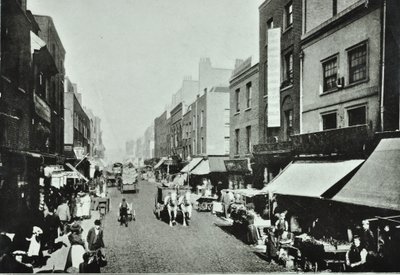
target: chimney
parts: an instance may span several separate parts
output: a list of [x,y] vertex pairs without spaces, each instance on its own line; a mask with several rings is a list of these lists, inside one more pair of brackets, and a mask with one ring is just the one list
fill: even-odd
[[235,64],[234,68],[236,68],[241,65],[244,61],[241,59],[237,59],[235,60]]

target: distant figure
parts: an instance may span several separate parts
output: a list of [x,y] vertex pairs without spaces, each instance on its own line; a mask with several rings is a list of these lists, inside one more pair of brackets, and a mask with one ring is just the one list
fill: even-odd
[[122,201],[119,206],[119,211],[120,213],[119,218],[121,227],[124,223],[127,228],[128,224],[128,207],[129,207],[127,202],[126,201],[124,197],[122,200]]

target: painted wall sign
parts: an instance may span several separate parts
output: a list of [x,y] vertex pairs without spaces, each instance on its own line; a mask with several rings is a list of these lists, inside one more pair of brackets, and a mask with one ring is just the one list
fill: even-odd
[[267,127],[280,127],[280,90],[281,64],[281,28],[275,28],[268,30],[268,43],[267,56],[268,60],[267,75],[267,88],[268,86],[267,95],[268,95],[267,102]]

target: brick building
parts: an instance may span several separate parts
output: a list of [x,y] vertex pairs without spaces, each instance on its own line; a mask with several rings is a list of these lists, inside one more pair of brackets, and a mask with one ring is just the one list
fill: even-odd
[[[90,152],[90,120],[88,116],[85,112],[82,106],[81,97],[77,90],[77,85],[72,83],[66,76],[65,81],[64,108],[65,108],[64,144],[64,149],[67,160],[74,162],[79,161],[82,157]],[[86,176],[90,175],[85,166],[83,171]]]
[[45,84],[58,72],[48,46],[38,35],[39,27],[31,12],[26,9],[26,0],[2,0],[1,5],[1,57],[0,61],[1,75],[0,98],[0,207],[4,211],[0,211],[0,230],[13,230],[17,227],[22,228],[29,228],[39,210],[39,178],[44,176],[41,169],[46,165],[61,162],[60,152],[56,152],[55,144],[51,137],[51,131],[53,123],[51,113],[57,107],[46,102],[45,93],[54,93],[52,89]]
[[170,115],[171,115],[170,134],[171,153],[176,156],[182,159],[183,155],[182,140],[182,119],[183,109],[182,111],[183,104],[179,103],[175,108],[171,110]]
[[259,98],[264,100],[259,100],[259,125],[263,125],[263,131],[260,131],[260,144],[255,146],[254,153],[259,163],[265,165],[268,177],[264,180],[268,181],[279,173],[279,171],[289,163],[291,156],[290,140],[292,135],[300,133],[300,53],[301,49],[300,44],[302,29],[302,0],[267,0],[259,8],[260,35],[259,44],[260,59],[259,66]]
[[46,95],[45,99],[51,108],[51,122],[49,151],[61,155],[63,154],[64,144],[64,97],[64,83],[65,71],[64,64],[66,52],[60,39],[53,21],[51,17],[47,16],[33,15],[40,29],[39,36],[42,40],[46,42],[47,48],[53,58],[53,61],[57,69],[57,73],[49,78],[44,89]]
[[244,188],[246,183],[253,183],[252,171],[250,166],[252,155],[252,145],[259,143],[260,134],[258,133],[264,129],[259,127],[259,112],[258,108],[259,100],[259,95],[258,88],[259,84],[258,63],[254,65],[251,64],[251,57],[245,61],[237,64],[233,72],[230,82],[230,156],[230,160],[225,161],[230,179],[234,187]]
[[155,142],[154,154],[156,158],[161,158],[167,156],[168,156],[169,138],[168,140],[167,133],[167,111],[164,111],[159,117],[155,118],[154,123],[154,144]]

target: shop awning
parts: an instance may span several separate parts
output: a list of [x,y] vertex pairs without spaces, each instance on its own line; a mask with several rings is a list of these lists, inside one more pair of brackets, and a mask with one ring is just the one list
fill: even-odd
[[154,166],[154,169],[158,169],[164,162],[166,159],[167,158],[162,157],[164,158],[161,158],[159,162]]
[[382,139],[374,151],[354,176],[333,198],[333,200],[348,203],[373,207],[396,210],[400,212],[400,171],[399,167],[400,161],[400,138],[392,138],[388,139]]
[[193,158],[189,163],[189,164],[184,167],[181,171],[183,173],[188,173],[192,171],[203,159],[204,158]]
[[269,191],[276,194],[320,198],[323,194],[362,164],[364,160],[358,160],[332,161],[295,161],[288,165],[267,187],[262,190]]
[[211,172],[210,169],[209,160],[202,160],[197,166],[197,167],[192,170],[191,173],[191,174],[196,175],[206,175],[210,173]]
[[227,191],[230,191],[235,194],[239,194],[242,196],[251,198],[258,195],[268,195],[268,192],[263,190],[253,189],[227,189]]
[[192,170],[191,174],[198,175],[205,175],[214,172],[227,172],[224,162],[224,160],[228,160],[230,158],[223,156],[210,156],[206,158],[208,159],[204,159]]
[[243,159],[233,159],[225,160],[224,163],[227,171],[229,172],[246,173],[250,173],[252,172],[250,164],[250,160],[247,158]]

